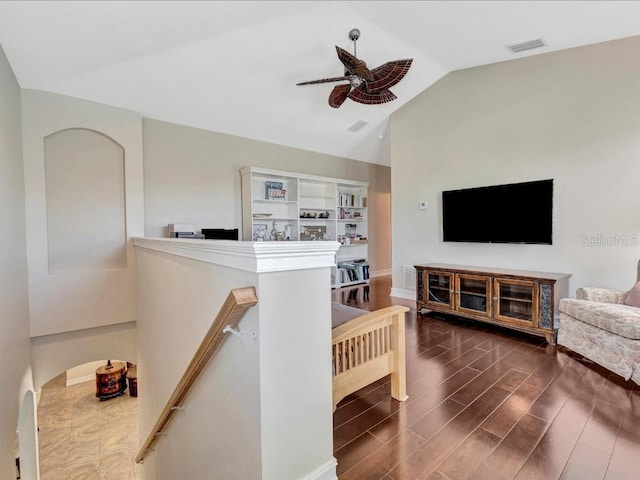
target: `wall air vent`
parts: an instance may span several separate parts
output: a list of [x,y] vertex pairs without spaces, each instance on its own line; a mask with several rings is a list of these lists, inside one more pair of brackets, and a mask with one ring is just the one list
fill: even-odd
[[416,270],[413,265],[404,265],[403,268],[404,283],[404,287],[414,289],[416,288],[416,284],[415,280],[416,276]]
[[515,44],[505,45],[506,48],[513,53],[518,53],[529,50],[539,48],[546,46],[546,43],[542,39],[538,38],[538,39],[528,41]]
[[361,120],[359,120],[346,130],[354,133],[359,131],[360,130],[368,124],[369,123]]

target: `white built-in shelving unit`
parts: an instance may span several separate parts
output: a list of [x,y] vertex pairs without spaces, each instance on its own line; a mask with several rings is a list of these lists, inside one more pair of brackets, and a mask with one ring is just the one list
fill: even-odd
[[257,167],[247,167],[241,170],[242,186],[242,239],[249,241],[339,241],[341,246],[336,256],[336,266],[333,270],[333,287],[340,287],[367,282],[369,277],[367,260],[368,256],[367,199],[368,183],[356,181],[266,169]]

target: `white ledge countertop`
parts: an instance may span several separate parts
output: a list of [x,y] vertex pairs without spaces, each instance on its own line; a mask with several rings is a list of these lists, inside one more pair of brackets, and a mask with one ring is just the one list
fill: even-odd
[[259,273],[329,267],[335,266],[335,255],[341,245],[336,241],[297,241],[263,242],[166,238],[149,238],[137,237],[132,239],[134,247],[152,250],[208,263],[216,264],[247,271]]

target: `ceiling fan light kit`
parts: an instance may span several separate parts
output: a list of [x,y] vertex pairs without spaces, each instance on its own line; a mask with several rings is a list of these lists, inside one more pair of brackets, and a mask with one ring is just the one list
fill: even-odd
[[369,71],[366,62],[357,58],[356,42],[360,37],[360,30],[355,28],[349,31],[349,37],[354,43],[354,55],[336,45],[337,56],[344,66],[345,70],[345,75],[341,77],[334,77],[298,83],[297,86],[314,84],[347,81],[347,84],[336,85],[330,94],[328,102],[331,107],[336,108],[340,107],[348,97],[356,102],[368,105],[375,105],[389,102],[397,98],[389,89],[400,81],[407,73],[414,59],[406,59],[391,61]]

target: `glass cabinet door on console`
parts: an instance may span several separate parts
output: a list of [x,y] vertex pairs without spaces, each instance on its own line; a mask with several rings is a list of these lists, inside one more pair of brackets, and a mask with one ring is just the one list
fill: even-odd
[[491,277],[465,274],[456,274],[456,288],[457,298],[456,307],[458,311],[465,311],[472,314],[491,317]]
[[440,308],[447,308],[454,309],[454,275],[451,273],[428,271],[423,272],[424,278],[423,282],[424,282],[426,293],[425,303],[428,305],[434,305]]
[[518,323],[534,327],[538,327],[538,284],[532,281],[516,280],[497,278],[494,281],[494,299],[495,318],[501,320]]

